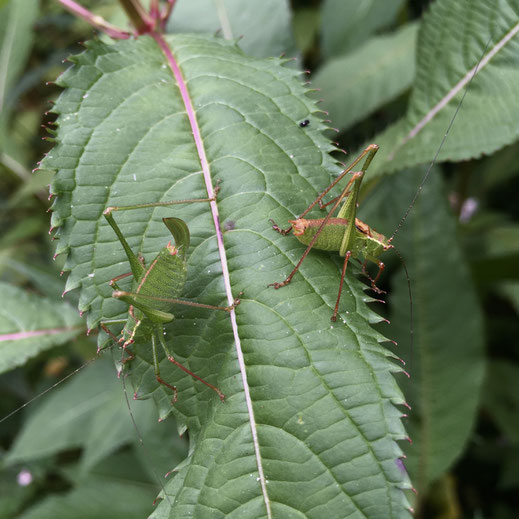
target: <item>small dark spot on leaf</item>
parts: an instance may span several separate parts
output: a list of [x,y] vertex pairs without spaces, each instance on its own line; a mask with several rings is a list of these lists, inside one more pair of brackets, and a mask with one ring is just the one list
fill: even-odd
[[309,125],[310,123],[311,122],[307,119],[303,120],[303,121],[299,123],[300,127],[305,127]]
[[229,220],[225,222],[223,226],[225,231],[229,231],[234,229],[235,227],[235,222],[231,220]]

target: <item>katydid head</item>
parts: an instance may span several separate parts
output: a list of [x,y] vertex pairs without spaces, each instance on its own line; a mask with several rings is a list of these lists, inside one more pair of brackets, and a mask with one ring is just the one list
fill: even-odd
[[288,220],[288,223],[290,223],[292,227],[292,230],[295,237],[299,236],[304,235],[305,230],[307,229],[309,220],[304,219],[300,218],[302,219],[292,220]]

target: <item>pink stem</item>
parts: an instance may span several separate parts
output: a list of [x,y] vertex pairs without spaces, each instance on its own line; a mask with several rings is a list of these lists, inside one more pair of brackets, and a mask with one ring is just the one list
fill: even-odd
[[161,16],[161,28],[163,32],[171,15],[176,2],[176,0],[168,0],[168,4],[164,10]]
[[[119,0],[119,2],[139,34],[148,34],[155,30],[156,21],[152,15],[145,10],[140,0]],[[153,1],[151,8],[153,11]]]
[[[209,163],[206,156],[204,145],[194,108],[182,73],[170,48],[162,35],[154,31],[150,33],[163,52],[173,73],[183,101],[190,124],[202,169],[209,198],[213,198],[214,192]],[[235,345],[243,386],[243,390],[248,412],[260,483],[267,511],[267,517],[271,517],[269,500],[259,444],[259,440],[246,369],[236,318],[234,307],[230,312],[231,323]],[[216,235],[226,293],[229,306],[233,304],[233,299],[227,260],[220,223],[217,203],[213,200],[210,204]]]
[[81,18],[94,27],[105,33],[113,39],[128,39],[131,35],[131,34],[109,23],[100,16],[96,15],[79,5],[73,0],[58,0],[64,7],[74,14]]
[[150,3],[149,13],[151,17],[155,20],[160,20],[161,18],[160,10],[159,5],[159,0],[151,0]]
[[84,329],[82,327],[66,327],[60,328],[27,331],[5,334],[0,335],[0,342],[15,340],[19,340],[46,335],[55,335],[61,333],[77,330],[78,332]]
[[[211,177],[210,168],[206,155],[202,137],[192,102],[184,79],[181,71],[171,50],[161,34],[152,31],[151,35],[155,40],[164,53],[166,58],[173,73],[183,101],[192,131],[202,170],[208,194],[208,198],[214,198],[213,182]],[[231,290],[227,265],[226,252],[223,243],[223,236],[221,231],[217,203],[213,200],[210,205],[217,236],[218,247],[223,269],[223,274],[229,305],[232,305],[234,299]]]

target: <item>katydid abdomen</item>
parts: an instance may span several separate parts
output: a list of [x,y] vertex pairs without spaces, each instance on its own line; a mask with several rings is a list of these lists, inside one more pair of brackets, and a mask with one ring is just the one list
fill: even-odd
[[[159,313],[147,314],[132,304],[130,307],[127,320],[122,331],[123,343],[139,341],[139,339],[148,340],[154,331],[154,327],[169,322],[173,319],[173,314],[169,313],[174,304],[166,299],[172,298],[176,299],[181,296],[187,275],[185,260],[180,257],[177,248],[170,244],[162,249],[147,269],[141,280],[133,279],[132,290],[136,295],[141,297],[146,304],[148,310],[154,310]],[[150,299],[161,296],[164,300]]]
[[[338,251],[342,242],[344,234],[344,230],[348,223],[348,219],[338,218],[330,218],[322,230],[318,235],[313,247],[320,250],[331,251]],[[288,220],[292,226],[293,234],[299,241],[308,246],[318,231],[325,218],[317,219],[306,219],[302,218],[295,220]]]
[[161,250],[154,260],[150,264],[145,273],[140,280],[134,280],[134,286],[133,291],[143,297],[148,308],[164,312],[169,312],[174,304],[170,302],[162,300],[152,299],[146,299],[146,297],[156,297],[178,299],[181,295],[186,281],[187,271],[185,259],[183,255],[179,255],[178,249],[170,243],[165,248]]
[[302,243],[308,246],[317,234],[316,240],[313,244],[313,248],[328,251],[338,251],[344,256],[349,250],[353,257],[357,258],[361,256],[365,259],[370,259],[378,257],[385,250],[391,247],[386,237],[370,228],[360,220],[355,219],[354,236],[349,247],[345,248],[344,253],[341,253],[341,249],[343,242],[346,229],[348,225],[348,219],[340,218],[329,218],[322,228],[321,233],[319,230],[326,218],[316,219],[302,219],[289,220],[295,237]]

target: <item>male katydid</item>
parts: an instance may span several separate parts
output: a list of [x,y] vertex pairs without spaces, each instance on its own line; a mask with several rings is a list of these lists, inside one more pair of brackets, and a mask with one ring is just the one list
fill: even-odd
[[[114,288],[113,297],[120,299],[129,305],[128,318],[121,320],[102,321],[101,326],[129,355],[122,363],[130,361],[136,356],[127,348],[135,342],[151,342],[155,375],[158,382],[172,390],[174,394],[173,403],[177,398],[177,390],[175,386],[168,383],[161,378],[157,350],[157,345],[160,344],[168,360],[190,375],[215,391],[223,402],[225,397],[220,390],[188,369],[175,359],[168,348],[164,339],[164,325],[174,320],[174,315],[170,312],[173,305],[177,304],[217,310],[231,311],[239,302],[239,298],[235,300],[231,306],[223,307],[191,302],[178,299],[182,292],[187,276],[186,256],[190,241],[190,234],[187,224],[179,218],[171,217],[162,220],[173,236],[175,244],[168,243],[147,266],[142,258],[134,254],[112,215],[113,211],[118,211],[196,202],[208,202],[213,199],[191,199],[130,206],[108,207],[103,214],[115,232],[126,254],[131,268],[131,272],[117,276],[110,281],[110,285]],[[117,284],[119,280],[133,275],[131,291],[122,291]],[[112,334],[106,325],[124,324],[119,338]]]
[[[282,230],[272,219],[273,230],[285,235],[292,231],[298,240],[308,246],[294,269],[284,281],[269,284],[277,289],[288,285],[311,249],[315,248],[323,250],[338,251],[344,260],[337,299],[331,320],[336,321],[346,270],[350,257],[364,257],[363,270],[368,276],[365,267],[368,260],[378,264],[379,270],[374,280],[370,278],[372,288],[378,293],[382,292],[375,284],[384,268],[384,263],[378,259],[382,252],[394,247],[390,244],[391,240],[371,229],[368,225],[356,218],[357,201],[360,187],[364,174],[378,149],[377,144],[372,144],[365,149],[353,163],[340,174],[309,206],[296,220],[289,220],[291,227]],[[365,157],[364,163],[359,172],[354,172],[340,195],[329,202],[322,204],[322,198],[351,171]],[[329,205],[334,204],[326,217],[318,219],[307,219],[303,218],[317,203],[321,209]],[[344,202],[336,218],[331,217],[343,201]]]

